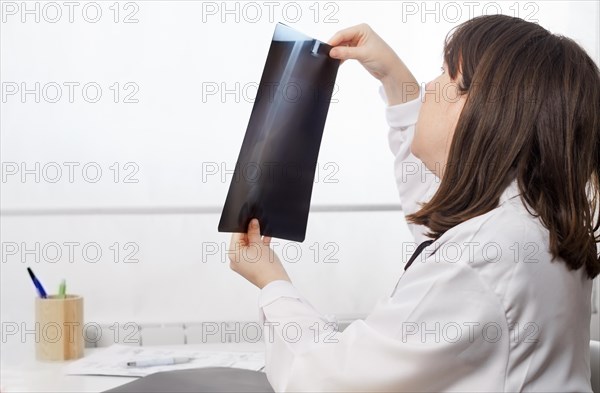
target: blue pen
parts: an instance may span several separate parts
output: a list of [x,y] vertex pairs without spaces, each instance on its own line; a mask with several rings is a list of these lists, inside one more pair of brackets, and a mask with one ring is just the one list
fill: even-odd
[[28,266],[27,270],[41,298],[47,298],[47,294],[42,285],[34,274],[32,270]]

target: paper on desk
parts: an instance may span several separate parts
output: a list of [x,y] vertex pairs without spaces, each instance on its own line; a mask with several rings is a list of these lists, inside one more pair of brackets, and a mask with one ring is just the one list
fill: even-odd
[[[135,346],[113,345],[67,365],[64,372],[69,375],[96,375],[141,377],[158,372],[207,367],[231,367],[259,371],[265,364],[264,352],[241,352],[209,351]],[[149,359],[172,358],[170,357],[189,357],[194,359],[190,362],[182,364],[139,368],[127,367],[126,362]]]

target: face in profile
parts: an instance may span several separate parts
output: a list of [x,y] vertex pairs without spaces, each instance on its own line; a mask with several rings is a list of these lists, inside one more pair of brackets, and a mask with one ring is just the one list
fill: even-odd
[[441,178],[445,167],[455,128],[467,97],[466,94],[459,94],[459,83],[461,75],[459,70],[456,80],[451,80],[446,63],[441,74],[426,85],[423,97],[423,101],[415,128],[415,133],[411,148],[412,153],[422,161],[428,169]]

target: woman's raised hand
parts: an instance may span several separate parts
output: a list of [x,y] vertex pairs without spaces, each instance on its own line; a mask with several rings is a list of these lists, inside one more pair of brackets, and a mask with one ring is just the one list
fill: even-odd
[[330,57],[342,60],[354,59],[360,62],[369,73],[382,82],[387,96],[389,106],[409,101],[419,96],[418,83],[410,71],[390,46],[366,24],[361,24],[338,31],[328,42],[334,48],[329,52]]
[[360,24],[337,32],[328,42],[333,48],[330,52],[330,56],[344,61],[350,59],[358,60],[374,77],[380,80],[390,74],[394,67],[398,66],[399,58],[389,45],[371,29],[370,25],[364,24]]

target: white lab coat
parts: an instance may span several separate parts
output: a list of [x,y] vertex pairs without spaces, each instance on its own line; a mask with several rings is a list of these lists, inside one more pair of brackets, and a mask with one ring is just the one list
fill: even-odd
[[[275,281],[262,288],[259,300],[260,318],[264,323],[267,376],[275,391],[459,391],[463,392],[504,391],[591,391],[590,380],[589,349],[592,281],[587,278],[583,269],[570,272],[562,261],[552,261],[548,249],[548,232],[539,221],[527,212],[518,195],[518,189],[514,183],[503,193],[498,208],[454,227],[427,248],[404,273],[395,292],[381,299],[366,319],[354,321],[342,332],[334,332],[326,319],[288,281]],[[408,214],[418,209],[418,203],[429,199],[438,187],[438,179],[431,174],[425,175],[423,163],[409,152],[421,99],[386,107],[386,115],[389,126],[389,145],[395,157],[396,178],[404,213]],[[423,227],[411,226],[416,242],[425,240]],[[385,94],[380,87],[380,93],[385,102]]]

